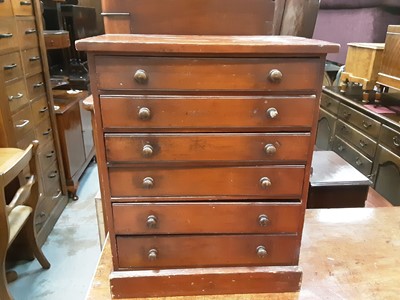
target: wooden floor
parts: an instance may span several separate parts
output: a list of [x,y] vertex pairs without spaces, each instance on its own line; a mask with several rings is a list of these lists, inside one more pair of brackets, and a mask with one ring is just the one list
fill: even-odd
[[367,200],[365,202],[365,207],[389,207],[393,206],[390,202],[383,197],[373,189],[370,186],[369,191],[367,196]]

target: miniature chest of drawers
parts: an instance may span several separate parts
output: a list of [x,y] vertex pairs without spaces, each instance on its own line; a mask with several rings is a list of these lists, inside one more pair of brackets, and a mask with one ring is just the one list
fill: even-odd
[[277,292],[299,290],[301,276],[298,261],[319,102],[326,53],[337,50],[337,45],[302,38],[270,36],[211,36],[106,35],[77,41],[77,50],[88,51],[94,102],[96,147],[102,195],[113,252],[113,271],[110,278],[114,298],[178,295]]

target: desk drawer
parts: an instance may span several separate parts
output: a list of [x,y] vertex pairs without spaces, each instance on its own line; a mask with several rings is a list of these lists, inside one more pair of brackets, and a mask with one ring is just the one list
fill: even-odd
[[348,162],[359,171],[366,176],[368,176],[371,174],[372,166],[372,161],[365,156],[347,143],[343,140],[336,136],[333,143],[333,150]]
[[380,143],[384,144],[387,147],[398,155],[400,155],[400,132],[397,131],[385,125],[382,125],[381,132],[379,138]]
[[45,85],[42,73],[39,73],[30,77],[26,80],[29,97],[30,100],[34,99],[37,97],[45,94]]
[[195,233],[199,234],[216,233],[296,233],[298,229],[298,225],[300,221],[301,207],[301,203],[276,204],[268,204],[260,202],[253,202],[249,203],[241,202],[235,203],[231,202],[219,203],[199,202],[201,203],[184,203],[174,202],[172,203],[125,203],[127,204],[114,203],[113,208],[114,230],[117,235],[123,235],[134,234],[138,235],[159,234],[186,234]]
[[292,265],[297,263],[297,259],[299,248],[298,238],[297,235],[275,235],[271,236],[265,235],[212,235],[188,236],[185,235],[181,236],[163,236],[141,237],[125,237],[117,236],[116,241],[117,245],[119,268],[132,268],[136,269],[145,268],[167,268],[221,266],[283,265]]
[[0,1],[0,17],[10,16],[14,15],[13,14],[11,3],[11,0],[2,0],[4,1]]
[[49,117],[49,112],[47,100],[46,96],[44,95],[35,101],[31,103],[33,118],[35,124],[38,124]]
[[49,142],[43,146],[38,154],[38,157],[39,161],[42,171],[44,171],[48,169],[50,165],[52,165],[56,160],[56,154],[54,144],[54,142]]
[[179,97],[145,95],[147,96],[127,96],[123,97],[101,96],[101,111],[104,128],[112,130],[135,131],[147,131],[151,130],[164,131],[181,130],[200,131],[207,131],[217,129],[227,131],[247,131],[251,129],[261,131],[273,131],[279,128],[289,131],[311,128],[317,101],[315,96],[303,97],[230,97],[195,97],[191,96]]
[[355,126],[368,135],[374,138],[378,138],[379,133],[380,129],[380,122],[377,121],[370,117],[365,115],[350,107],[341,103],[339,109],[339,117],[345,120]]
[[38,34],[34,17],[20,17],[22,18],[17,18],[17,24],[19,39],[19,44],[21,49],[27,49],[31,48],[38,47]]
[[38,139],[40,144],[44,144],[48,142],[53,140],[53,136],[51,123],[49,118],[48,118],[43,121],[40,124],[36,125],[35,131],[35,135],[37,139]]
[[336,127],[336,134],[341,137],[348,141],[358,149],[370,158],[373,158],[375,154],[376,148],[377,143],[373,140],[367,136],[351,126],[346,124],[341,120],[339,120]]
[[336,116],[338,114],[339,106],[340,102],[337,100],[323,93],[321,95],[321,99],[320,106],[322,107],[329,112]]
[[26,50],[22,52],[24,68],[25,68],[25,72],[26,76],[36,74],[42,71],[42,64],[41,57],[39,52],[39,48],[31,48],[33,49]]
[[[2,55],[0,55],[0,67],[4,75],[5,82],[18,78],[22,77],[23,73],[21,58],[19,52],[17,51],[18,52],[13,52],[8,54]],[[0,46],[2,41],[0,39]]]
[[201,167],[197,168],[191,167],[184,167],[178,168],[172,166],[168,168],[109,168],[110,186],[111,196],[116,197],[145,196],[143,197],[166,196],[233,196],[267,198],[271,198],[300,199],[301,195],[304,176],[304,166],[273,166],[251,167]]
[[101,56],[96,56],[96,74],[99,89],[112,90],[171,90],[175,91],[194,90],[251,91],[314,91],[321,85],[320,72],[320,59],[300,59],[292,58],[280,59],[268,58],[264,59],[218,58],[156,58]]
[[15,16],[32,16],[33,14],[33,3],[31,3],[35,0],[11,0],[12,2],[13,11]]
[[24,108],[19,111],[14,115],[12,117],[13,122],[15,135],[17,140],[21,139],[24,135],[34,128],[33,121],[32,112],[31,114],[31,109],[29,106],[25,106]]
[[15,20],[13,17],[1,17],[0,20],[0,51],[4,50],[13,49],[17,50],[18,48],[18,43],[17,28]]
[[26,89],[25,82],[23,79],[19,79],[21,80],[16,81],[6,86],[6,90],[7,96],[9,101],[8,101],[11,112],[14,113],[20,109],[23,106],[29,102],[29,97]]
[[255,162],[278,162],[288,163],[292,162],[305,163],[309,154],[310,134],[224,134],[125,134],[121,135],[113,134],[107,134],[105,137],[105,142],[107,161],[112,162],[158,163],[165,162],[171,162],[175,163],[182,162],[236,162],[240,161]]

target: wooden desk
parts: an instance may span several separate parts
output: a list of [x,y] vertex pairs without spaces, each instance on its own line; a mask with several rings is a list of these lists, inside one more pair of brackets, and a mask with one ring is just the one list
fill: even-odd
[[[392,207],[388,208],[357,208],[335,209],[321,209],[307,210],[300,257],[300,265],[303,269],[303,281],[300,293],[269,294],[268,299],[317,299],[323,296],[326,299],[396,299],[400,293],[399,281],[400,277],[399,267],[400,263],[400,207]],[[97,269],[87,296],[87,300],[101,300],[110,299],[108,275],[111,269],[110,245],[107,241]],[[180,300],[231,299],[250,300],[266,299],[267,294],[246,294],[248,295],[225,295],[163,298],[161,299]]]

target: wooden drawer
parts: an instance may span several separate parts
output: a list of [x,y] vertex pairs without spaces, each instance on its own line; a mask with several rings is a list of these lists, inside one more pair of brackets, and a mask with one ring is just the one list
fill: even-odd
[[22,138],[27,132],[33,129],[33,119],[30,106],[26,106],[15,114],[12,117],[14,128],[14,132],[17,140]]
[[339,109],[339,117],[345,120],[355,126],[368,135],[374,138],[378,138],[379,133],[380,129],[380,122],[379,122],[368,116],[367,116],[360,112],[342,103],[341,102]]
[[[156,58],[109,56],[95,56],[98,89],[115,90],[172,90],[176,91],[193,90],[205,90],[242,91],[246,90],[259,91],[309,91],[313,93],[321,84],[320,71],[320,60],[310,58],[306,59],[296,58],[277,59],[271,58],[262,59],[228,58]],[[271,72],[280,73],[282,78],[275,81],[271,78]]]
[[15,16],[32,16],[33,14],[33,0],[11,0],[12,2],[13,11]]
[[329,112],[336,116],[338,114],[339,106],[340,102],[337,100],[323,93],[321,95],[321,99],[320,106],[322,107]]
[[0,20],[0,51],[5,50],[13,49],[17,50],[18,49],[18,45],[17,28],[15,20],[13,17],[1,17]]
[[383,144],[387,147],[392,151],[398,155],[400,155],[400,132],[397,131],[385,125],[382,125],[382,126],[379,138],[379,142]]
[[333,143],[333,150],[348,162],[359,171],[366,176],[368,176],[371,174],[372,166],[372,161],[365,156],[347,143],[343,140],[336,136]]
[[[3,55],[0,55],[0,68],[4,75],[5,82],[7,82],[14,79],[19,78],[23,76],[23,72],[20,54],[18,51]],[[1,39],[0,41],[0,46],[1,44]]]
[[171,203],[129,203],[123,204],[113,203],[114,230],[117,235],[125,235],[134,234],[138,235],[159,234],[186,234],[195,233],[199,234],[216,233],[294,233],[297,232],[301,214],[301,203],[295,203],[281,204],[276,203],[272,204],[257,202],[248,203],[244,202],[233,203],[229,202],[211,203],[207,202],[195,203],[184,203],[175,202]]
[[196,168],[192,167],[180,168],[171,166],[170,168],[152,168],[148,167],[144,169],[136,168],[110,168],[109,172],[111,196],[116,197],[134,197],[175,196],[223,196],[232,197],[237,196],[244,197],[300,199],[302,191],[304,172],[304,166],[273,166],[251,167],[202,167]]
[[33,118],[35,124],[38,124],[49,117],[49,112],[47,100],[46,96],[45,95],[31,103],[31,106]]
[[336,134],[342,138],[348,141],[359,150],[372,159],[374,157],[377,143],[366,135],[362,133],[353,127],[344,123],[342,120],[339,120],[336,127]]
[[56,154],[54,144],[54,142],[50,142],[42,146],[40,150],[38,153],[38,158],[40,166],[43,171],[47,170],[56,160]]
[[68,31],[60,30],[46,30],[44,33],[44,38],[47,51],[48,50],[58,49],[62,49],[70,47],[70,42],[69,33]]
[[136,269],[147,268],[167,268],[221,266],[283,265],[292,265],[297,263],[297,259],[299,248],[298,236],[294,235],[205,235],[194,236],[183,235],[177,236],[127,237],[116,236],[116,241],[118,254],[119,269],[128,268]]
[[4,1],[0,1],[0,17],[11,16],[13,15],[12,7],[11,2],[11,0],[2,0]]
[[38,74],[34,75],[26,79],[27,87],[29,98],[30,100],[35,99],[35,98],[45,94],[46,90],[45,89],[45,85],[42,72]]
[[40,232],[39,231],[43,226],[46,222],[50,216],[53,208],[54,208],[56,203],[49,198],[42,196],[39,202],[38,201],[37,207],[35,213],[35,226],[36,232]]
[[311,128],[317,101],[315,96],[305,97],[247,97],[243,96],[237,97],[196,97],[192,96],[178,97],[145,95],[147,96],[101,96],[101,111],[103,127],[107,130],[122,131],[186,131],[202,131],[219,130],[236,132],[253,130],[262,131],[273,131],[280,129],[287,131],[307,130]]
[[38,34],[36,26],[34,17],[20,17],[18,18],[17,19],[17,24],[19,39],[19,44],[21,49],[26,49],[38,47]]
[[53,140],[52,128],[51,123],[49,118],[47,118],[35,127],[35,135],[37,140],[39,140],[39,143],[44,145],[46,143]]
[[222,134],[107,134],[105,137],[105,142],[107,162],[116,162],[153,163],[171,162],[175,163],[184,162],[211,162],[215,163],[222,162],[236,162],[245,161],[249,163],[261,162],[304,163],[307,159],[309,152],[310,138],[310,134],[227,134]]
[[24,50],[22,53],[23,61],[25,72],[25,76],[29,76],[35,74],[36,74],[42,71],[42,63],[39,48],[33,48],[28,50]]
[[59,191],[61,190],[60,185],[60,176],[56,161],[54,161],[52,165],[47,169],[42,171],[43,178],[43,185],[44,191],[43,191],[46,196],[49,196],[57,198],[58,196]]
[[12,113],[14,113],[20,109],[23,106],[28,103],[29,103],[29,98],[26,90],[25,81],[22,79],[19,80],[14,82],[6,86],[6,90],[9,102],[9,106]]
[[[204,35],[271,35],[274,31],[274,0],[262,0],[252,1],[250,6],[247,0],[211,0],[191,1],[190,4],[185,0],[156,1],[152,0],[119,1],[115,0],[113,1],[103,1],[103,11],[106,12],[104,19],[106,33],[175,34]],[[113,12],[125,13],[126,16],[117,15],[117,16],[112,15]]]

